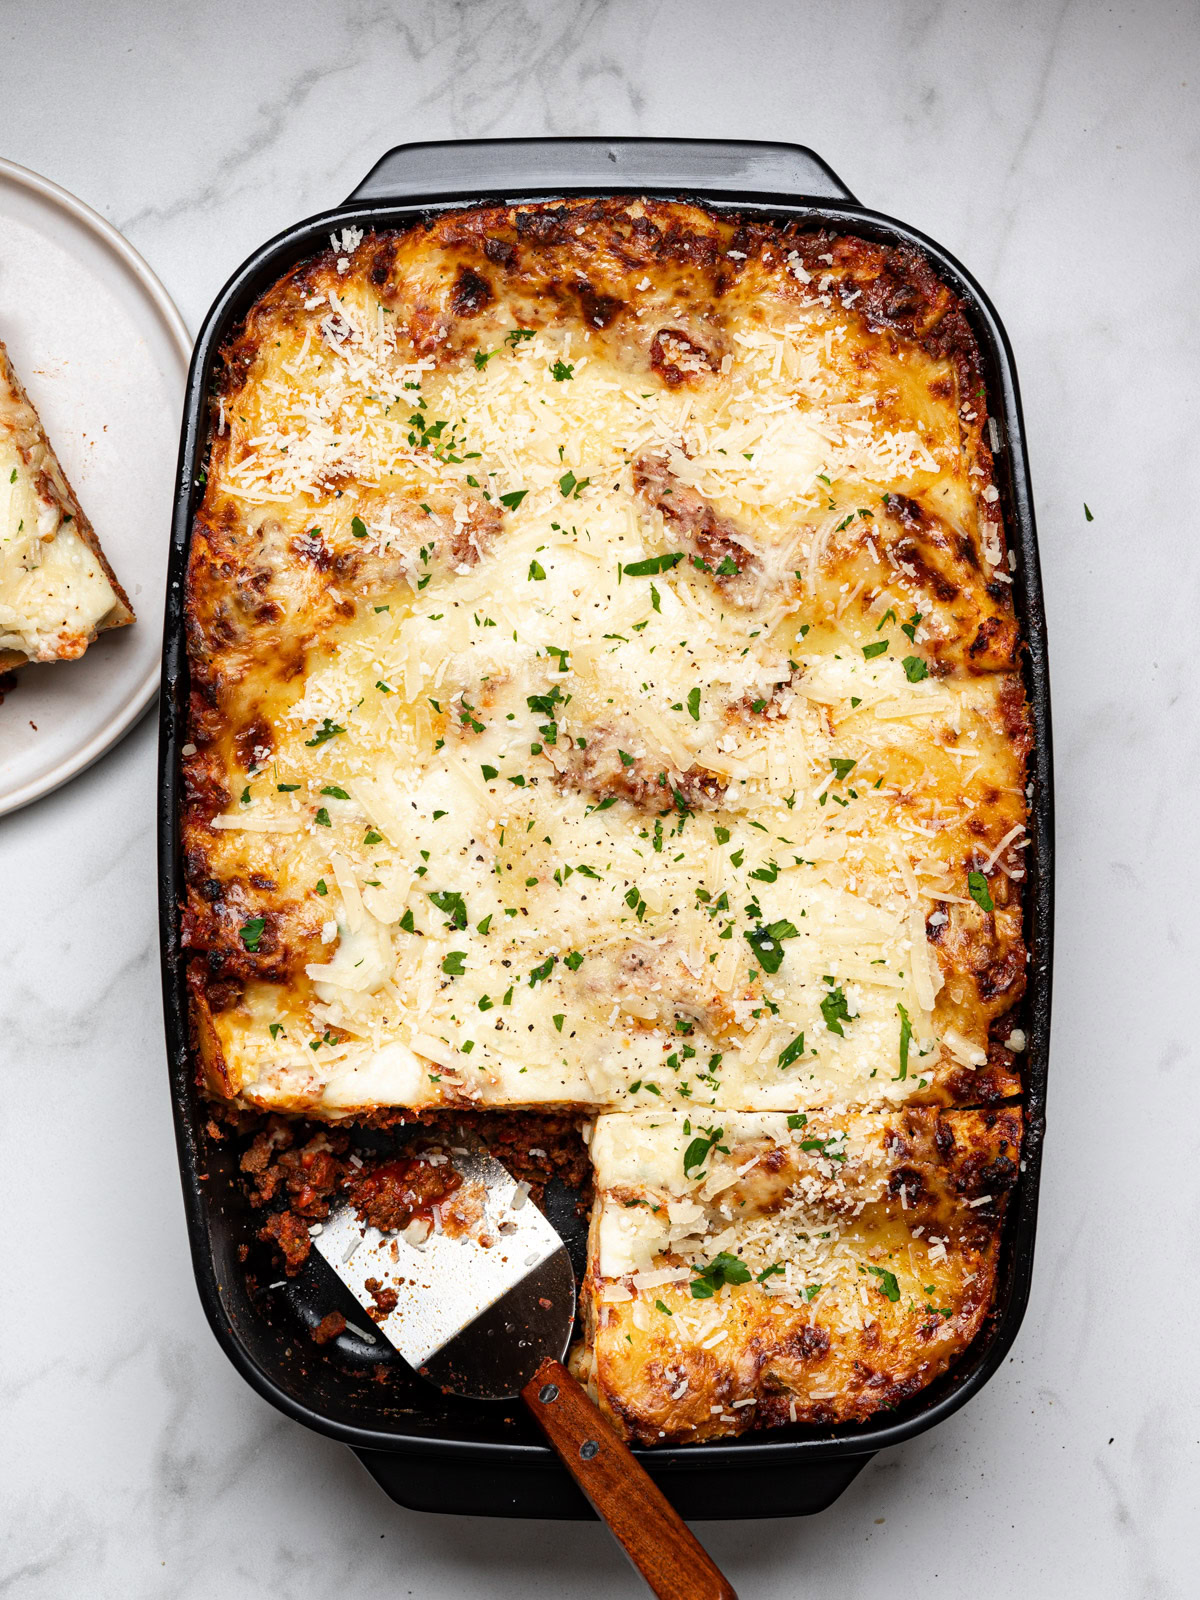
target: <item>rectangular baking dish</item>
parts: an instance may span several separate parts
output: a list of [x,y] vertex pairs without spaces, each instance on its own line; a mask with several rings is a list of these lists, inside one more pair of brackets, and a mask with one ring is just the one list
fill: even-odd
[[[1025,938],[1030,952],[1025,1012],[1028,1128],[1020,1183],[1009,1206],[993,1314],[967,1354],[949,1373],[899,1410],[866,1424],[819,1430],[800,1426],[732,1441],[641,1452],[648,1466],[685,1518],[807,1514],[832,1503],[876,1451],[923,1433],[966,1403],[992,1376],[1015,1340],[1030,1288],[1043,1138],[1051,1004],[1053,835],[1050,709],[1045,627],[1033,509],[1016,372],[1008,339],[988,299],[963,268],[934,242],[903,224],[861,206],[825,163],[809,149],[781,144],[638,139],[547,139],[413,144],[389,150],[342,206],[294,225],[256,251],[225,285],[205,320],[192,359],[182,430],[166,603],[159,779],[160,921],[167,1051],[185,1209],[195,1274],[204,1310],[222,1349],[253,1388],[286,1415],[353,1448],[392,1499],[411,1507],[443,1512],[582,1519],[593,1514],[519,1407],[447,1399],[411,1374],[385,1386],[374,1380],[382,1353],[360,1362],[323,1360],[305,1332],[329,1300],[314,1274],[273,1292],[253,1286],[237,1254],[258,1226],[240,1194],[228,1145],[210,1140],[189,1046],[180,911],[184,895],[180,837],[180,747],[185,740],[189,691],[184,602],[189,536],[202,490],[208,396],[218,350],[264,289],[345,226],[386,230],[453,208],[589,194],[639,194],[686,199],[757,218],[846,231],[920,249],[965,304],[980,347],[988,391],[995,465],[1011,550],[1015,550],[1014,599],[1026,643],[1024,671],[1033,724]],[[581,1263],[582,1233],[569,1193],[550,1189],[551,1213]]]

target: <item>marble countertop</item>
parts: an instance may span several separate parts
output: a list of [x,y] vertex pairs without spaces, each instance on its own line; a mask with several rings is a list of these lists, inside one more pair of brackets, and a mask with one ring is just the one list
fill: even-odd
[[[1200,1324],[1196,1130],[1200,1073],[1192,1008],[1200,981],[1192,839],[1200,780],[1200,543],[1196,535],[1200,22],[1191,6],[853,4],[493,0],[391,4],[341,0],[309,11],[278,3],[45,0],[38,6],[0,5],[5,155],[52,177],[99,209],[147,255],[194,329],[229,272],[261,241],[296,219],[340,200],[389,145],[410,139],[548,133],[647,133],[791,140],[815,146],[863,200],[925,229],[971,267],[1005,318],[1022,376],[1049,613],[1058,767],[1059,915],[1050,1121],[1033,1299],[1014,1351],[979,1399],[933,1432],[878,1457],[820,1518],[700,1525],[745,1600],[821,1593],[869,1596],[912,1586],[977,1596],[1181,1597],[1195,1591],[1200,1412],[1185,1352]],[[245,1387],[210,1336],[190,1275],[163,1066],[154,880],[155,726],[152,718],[66,789],[0,823],[0,1169],[11,1227],[2,1252],[7,1310],[0,1326],[0,1593],[23,1597],[441,1597],[636,1596],[640,1586],[598,1526],[435,1518],[391,1505],[346,1450],[282,1418]]]

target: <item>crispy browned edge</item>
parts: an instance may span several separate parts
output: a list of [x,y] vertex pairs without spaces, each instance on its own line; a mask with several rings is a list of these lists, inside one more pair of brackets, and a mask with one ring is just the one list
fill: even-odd
[[[126,594],[113,572],[90,521],[81,506],[59,458],[45,431],[39,415],[14,368],[4,343],[0,340],[0,364],[5,380],[28,407],[42,441],[53,456],[70,511],[80,536],[99,562],[116,595],[116,603],[96,627],[96,634],[132,624],[135,619],[135,614]],[[24,665],[31,659],[23,652],[0,650],[0,671]]]

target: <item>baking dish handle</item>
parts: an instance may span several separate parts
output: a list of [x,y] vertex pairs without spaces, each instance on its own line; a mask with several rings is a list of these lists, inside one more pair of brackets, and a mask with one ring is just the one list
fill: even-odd
[[700,192],[708,197],[747,200],[813,198],[857,205],[855,198],[822,158],[806,147],[774,142],[636,138],[543,138],[421,142],[396,146],[381,157],[344,204],[470,199],[500,195],[510,199],[603,192]]

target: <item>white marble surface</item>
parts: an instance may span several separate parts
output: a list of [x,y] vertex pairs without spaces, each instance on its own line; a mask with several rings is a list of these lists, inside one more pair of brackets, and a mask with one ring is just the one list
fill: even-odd
[[[1023,380],[1049,606],[1058,757],[1059,925],[1051,1117],[1034,1296],[1015,1352],[978,1401],[932,1434],[877,1458],[832,1511],[810,1521],[708,1524],[700,1531],[747,1598],[933,1591],[979,1596],[1181,1597],[1197,1593],[1199,1420],[1194,1373],[1198,1303],[1195,809],[1200,788],[1200,561],[1197,556],[1200,16],[1194,6],[1053,4],[655,3],[512,0],[157,5],[130,0],[0,3],[3,153],[49,175],[99,208],[146,253],[195,327],[225,277],[265,236],[345,195],[385,148],[404,139],[551,132],[695,134],[797,140],[817,147],[863,199],[923,227],[971,265],[1006,319]],[[0,1366],[0,1592],[25,1597],[300,1597],[636,1595],[639,1586],[598,1527],[428,1518],[390,1505],[346,1451],[282,1419],[244,1387],[208,1333],[190,1277],[164,1076],[154,920],[154,726],[145,721],[119,749],[64,791],[0,824],[0,1172],[6,1209]]]

